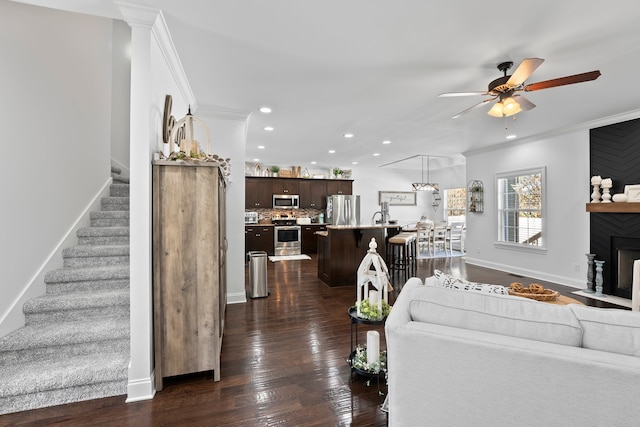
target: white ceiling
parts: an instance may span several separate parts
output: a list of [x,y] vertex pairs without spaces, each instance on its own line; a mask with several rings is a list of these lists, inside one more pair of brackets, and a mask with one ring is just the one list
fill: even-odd
[[[373,167],[418,154],[447,157],[455,164],[465,160],[460,153],[504,142],[509,133],[525,138],[640,109],[640,100],[636,73],[640,70],[640,9],[635,1],[539,0],[535,2],[458,0],[440,1],[408,0],[131,0],[127,2],[161,8],[199,107],[225,108],[250,113],[246,153],[246,160],[259,158],[262,164],[297,165],[350,166],[355,160],[360,166]],[[527,93],[526,97],[538,107],[517,115],[515,121],[487,116],[488,105],[455,120],[450,117],[484,99],[480,97],[437,98],[440,92],[486,90],[488,83],[503,74],[495,66],[510,59],[515,67],[527,56],[546,59],[526,82],[530,83],[598,69],[603,75],[595,81]],[[34,0],[27,3],[55,5],[65,9],[108,15],[115,9],[111,0]],[[257,112],[263,104],[274,108],[270,116]],[[341,136],[350,131],[356,136],[348,141]],[[276,128],[272,133],[262,130],[267,124]],[[411,167],[420,168],[419,157]]]

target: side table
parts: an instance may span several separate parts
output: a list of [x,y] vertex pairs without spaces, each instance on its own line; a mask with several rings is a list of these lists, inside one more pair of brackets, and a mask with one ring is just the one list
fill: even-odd
[[353,373],[370,379],[377,378],[378,390],[380,393],[380,378],[385,378],[385,373],[381,371],[376,373],[359,369],[353,366],[353,360],[355,356],[358,339],[358,325],[362,324],[367,325],[376,326],[384,325],[386,321],[386,317],[378,321],[364,319],[357,317],[357,311],[355,307],[349,307],[348,313],[351,320],[351,352],[348,359],[348,362],[351,369],[351,381],[353,381]]

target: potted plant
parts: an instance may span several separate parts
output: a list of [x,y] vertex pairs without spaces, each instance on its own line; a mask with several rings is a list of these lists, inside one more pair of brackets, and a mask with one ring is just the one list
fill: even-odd
[[334,166],[333,171],[334,178],[338,178],[339,176],[342,172],[340,168]]
[[277,177],[278,175],[279,170],[280,170],[279,166],[275,165],[270,167],[272,168],[271,169],[272,175]]

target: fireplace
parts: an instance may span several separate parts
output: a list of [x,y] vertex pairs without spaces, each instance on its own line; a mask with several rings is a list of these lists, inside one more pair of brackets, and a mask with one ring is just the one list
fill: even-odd
[[[603,293],[631,299],[632,270],[633,260],[640,259],[640,210],[635,210],[625,203],[610,203],[607,207],[613,208],[617,205],[625,205],[628,209],[594,212],[590,213],[590,252],[596,255],[595,259],[604,261],[603,276]],[[640,184],[640,170],[637,166],[640,162],[640,118],[592,129],[590,133],[590,176],[612,177],[613,183],[610,194],[623,193],[626,185]],[[585,199],[589,206],[591,188],[585,185]]]
[[633,262],[640,258],[640,238],[611,236],[611,259],[612,263],[611,274],[611,294],[621,297],[631,299],[632,290],[633,268]]

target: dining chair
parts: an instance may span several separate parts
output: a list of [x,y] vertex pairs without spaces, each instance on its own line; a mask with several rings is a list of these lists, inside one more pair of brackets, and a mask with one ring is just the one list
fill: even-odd
[[446,240],[448,232],[448,226],[446,222],[438,222],[434,224],[433,232],[432,233],[431,244],[433,248],[433,255],[437,252],[438,247],[441,245],[444,251],[446,252]]
[[453,256],[453,243],[455,242],[459,243],[461,253],[464,252],[464,240],[463,236],[465,224],[464,222],[452,222],[446,235],[445,240],[445,246],[448,246],[449,253]]
[[418,247],[418,254],[422,256],[424,254],[432,255],[430,242],[434,224],[432,220],[425,219],[421,219],[416,226],[417,231]]

